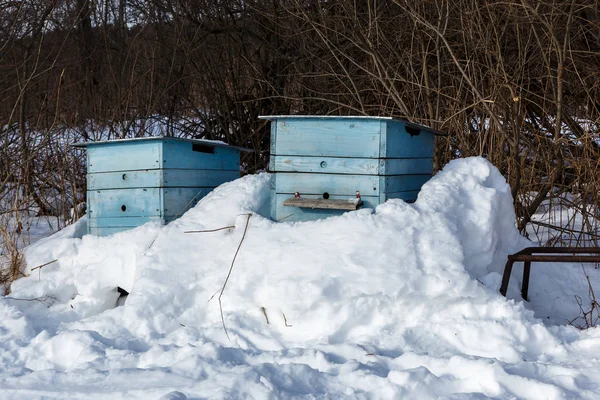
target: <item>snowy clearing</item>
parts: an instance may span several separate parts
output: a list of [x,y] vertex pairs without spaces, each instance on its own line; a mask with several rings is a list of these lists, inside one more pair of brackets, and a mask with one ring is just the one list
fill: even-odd
[[[506,255],[532,244],[517,233],[509,186],[496,168],[480,157],[453,161],[424,186],[415,205],[393,199],[373,210],[365,209],[320,221],[301,223],[273,222],[260,215],[268,215],[270,175],[251,175],[217,188],[181,218],[165,227],[151,224],[105,238],[86,235],[85,218],[52,236],[40,240],[25,251],[29,268],[58,260],[13,283],[11,295],[0,299],[0,389],[10,399],[68,399],[328,398],[471,399],[494,398],[511,399],[597,399],[600,393],[600,331],[597,327],[581,331],[565,323],[580,314],[574,295],[588,299],[588,287],[581,265],[533,265],[529,305],[519,301],[521,265],[516,264],[507,300],[498,293]],[[228,339],[222,323],[218,299],[248,222],[247,231],[221,299]],[[589,265],[585,267],[594,287],[600,288],[600,271]],[[118,306],[118,286],[130,292],[123,306]],[[183,232],[214,229],[235,225],[232,229],[200,233]]]

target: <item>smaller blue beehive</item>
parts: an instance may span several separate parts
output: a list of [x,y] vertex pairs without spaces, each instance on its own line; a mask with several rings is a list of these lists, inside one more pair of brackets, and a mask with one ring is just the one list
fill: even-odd
[[276,221],[301,221],[318,219],[339,214],[362,207],[374,207],[392,198],[399,198],[410,202],[415,200],[422,185],[431,178],[433,167],[434,135],[439,133],[427,127],[401,120],[383,117],[268,116],[260,117],[271,121],[271,141],[270,170],[273,174],[274,184],[271,191],[271,218]]
[[95,235],[102,236],[134,228],[150,221],[158,221],[165,224],[175,219],[197,203],[203,197],[220,184],[237,179],[240,175],[240,152],[249,150],[211,141],[183,139],[168,137],[148,137],[142,138],[82,143],[74,146],[87,148],[87,199],[88,233]]

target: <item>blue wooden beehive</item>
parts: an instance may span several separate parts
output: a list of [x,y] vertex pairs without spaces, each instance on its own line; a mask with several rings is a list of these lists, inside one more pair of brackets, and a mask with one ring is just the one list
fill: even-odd
[[[319,219],[363,207],[374,207],[393,197],[414,202],[422,185],[431,177],[433,166],[434,136],[439,133],[427,127],[396,119],[381,117],[264,116],[259,118],[271,120],[271,145],[270,170],[274,176],[274,186],[271,192],[271,219],[278,221],[299,221]],[[356,199],[356,192],[360,193],[360,201]]]
[[149,137],[142,138],[82,143],[74,146],[87,148],[87,191],[88,233],[95,235],[102,236],[134,228],[150,221],[159,221],[165,224],[175,219],[194,205],[203,197],[220,184],[237,179],[240,175],[240,151],[248,150],[217,142],[166,137]]

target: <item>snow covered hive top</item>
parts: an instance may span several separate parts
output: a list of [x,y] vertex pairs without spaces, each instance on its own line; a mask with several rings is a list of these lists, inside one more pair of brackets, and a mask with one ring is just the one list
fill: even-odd
[[127,139],[79,144],[78,147],[87,147],[87,167],[88,173],[87,198],[89,222],[88,233],[102,236],[136,227],[151,221],[169,222],[177,218],[213,189],[223,183],[239,178],[240,152],[250,150],[232,146],[219,142],[168,137],[150,137],[146,138]]
[[344,117],[324,116],[264,116],[260,118],[272,121],[270,171],[274,173],[274,187],[272,191],[271,217],[275,220],[297,221],[317,219],[340,214],[345,211],[359,207],[361,203],[357,202],[355,207],[348,207],[348,200],[356,199],[358,191],[363,206],[374,207],[391,198],[398,198],[408,201],[414,201],[423,183],[430,179],[433,168],[434,135],[441,133],[425,126],[387,117],[348,116]]

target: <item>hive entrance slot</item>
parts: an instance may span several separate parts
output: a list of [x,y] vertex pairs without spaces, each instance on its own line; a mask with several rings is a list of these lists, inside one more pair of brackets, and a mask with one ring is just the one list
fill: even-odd
[[406,132],[412,137],[413,136],[418,136],[420,133],[420,129],[418,128],[406,125],[405,128]]
[[199,143],[193,143],[192,146],[192,151],[196,152],[200,152],[205,153],[214,154],[215,150],[215,148],[207,145],[197,144]]
[[126,207],[127,206],[123,205],[122,204],[121,209],[124,213],[126,211]]

